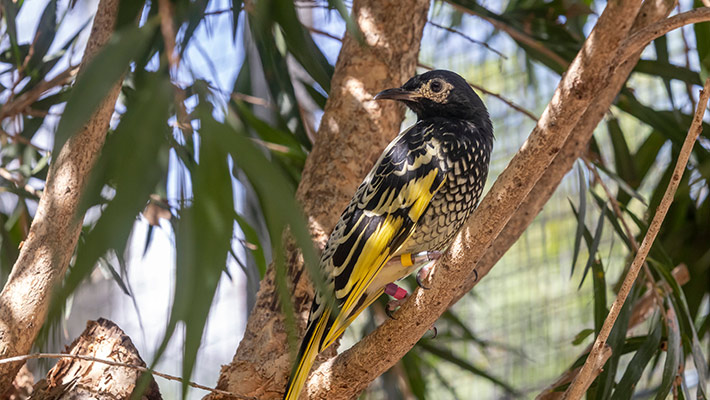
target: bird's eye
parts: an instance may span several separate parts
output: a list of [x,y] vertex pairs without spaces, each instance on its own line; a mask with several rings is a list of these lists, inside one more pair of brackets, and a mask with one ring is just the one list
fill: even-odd
[[437,93],[441,91],[443,86],[441,82],[437,80],[435,80],[431,82],[430,87],[431,91]]

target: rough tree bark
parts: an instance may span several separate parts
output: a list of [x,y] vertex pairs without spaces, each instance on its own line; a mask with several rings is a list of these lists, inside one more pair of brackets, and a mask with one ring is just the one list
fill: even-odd
[[[84,360],[64,358],[59,360],[55,366],[48,372],[47,377],[36,384],[31,399],[36,400],[62,399],[69,400],[106,400],[130,398],[136,384],[142,373],[134,369]],[[89,321],[85,330],[67,349],[68,354],[87,356],[145,367],[145,364],[131,340],[117,325],[105,318],[97,321]],[[151,376],[149,385],[141,400],[158,400],[162,399],[156,383]]]
[[[340,213],[344,209],[355,190],[388,142],[398,133],[405,110],[393,102],[374,102],[372,96],[385,88],[399,86],[414,74],[418,57],[419,46],[430,2],[426,0],[407,1],[399,0],[357,0],[353,2],[352,18],[363,34],[364,43],[360,43],[349,34],[345,35],[332,80],[332,87],[313,149],[307,160],[297,195],[307,215],[311,234],[316,244],[322,248]],[[258,293],[256,304],[250,316],[244,337],[231,363],[223,367],[218,385],[219,389],[262,399],[281,398],[291,366],[283,322],[276,297],[273,268],[269,268]],[[293,288],[293,301],[299,316],[299,330],[303,332],[313,293],[310,281],[303,272],[302,259],[297,252],[289,250],[287,260]],[[332,345],[331,354],[336,350]]]
[[[28,353],[46,317],[52,290],[64,275],[80,233],[82,218],[76,218],[80,194],[103,144],[120,87],[118,82],[108,94],[93,116],[80,131],[68,140],[50,166],[45,188],[41,198],[27,238],[5,286],[0,296],[0,359]],[[80,73],[101,47],[107,43],[114,29],[119,0],[101,0],[98,9],[80,68]],[[21,363],[0,365],[0,388],[8,388],[13,378],[22,365]]]

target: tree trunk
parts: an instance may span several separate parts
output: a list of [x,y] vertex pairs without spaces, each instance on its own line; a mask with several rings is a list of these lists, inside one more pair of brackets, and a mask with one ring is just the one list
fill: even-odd
[[[26,240],[0,297],[0,359],[28,353],[46,317],[52,290],[63,278],[78,240],[83,218],[76,215],[79,204],[80,195],[103,144],[120,87],[118,82],[112,89],[92,117],[81,130],[69,139],[51,164],[43,193]],[[93,57],[108,41],[114,29],[119,0],[100,0],[91,33],[82,61],[79,74]],[[22,363],[0,364],[0,388],[8,388]]]
[[[307,215],[311,234],[316,244],[322,248],[337,219],[357,187],[387,144],[398,133],[404,113],[403,107],[392,102],[374,102],[373,95],[384,89],[399,86],[415,74],[420,42],[429,6],[429,0],[404,1],[388,0],[357,0],[353,2],[352,19],[363,33],[363,44],[347,33],[336,65],[329,96],[313,149],[306,163],[297,195]],[[291,365],[285,330],[276,295],[273,267],[270,267],[257,294],[257,302],[250,316],[244,337],[231,363],[223,367],[217,388],[262,399],[282,398]],[[298,323],[300,333],[304,330],[313,294],[310,281],[303,272],[302,257],[290,248],[288,252],[287,262],[291,279],[294,305],[299,316]],[[328,353],[332,356],[337,346],[333,345]]]
[[[130,397],[142,373],[135,369],[96,362],[77,359],[63,358],[48,372],[47,377],[35,385],[31,400],[50,400],[54,399],[77,400],[102,400],[125,399]],[[117,362],[145,367],[145,364],[131,340],[117,325],[105,318],[97,321],[89,321],[85,330],[68,348],[67,354],[93,357]],[[143,400],[158,400],[162,399],[156,383],[151,376],[148,387],[141,398]]]

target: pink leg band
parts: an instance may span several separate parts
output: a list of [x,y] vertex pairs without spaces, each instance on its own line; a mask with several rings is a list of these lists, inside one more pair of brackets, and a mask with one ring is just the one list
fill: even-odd
[[404,299],[407,295],[407,291],[403,289],[397,285],[393,283],[391,283],[386,285],[385,289],[385,293],[393,297],[398,300]]

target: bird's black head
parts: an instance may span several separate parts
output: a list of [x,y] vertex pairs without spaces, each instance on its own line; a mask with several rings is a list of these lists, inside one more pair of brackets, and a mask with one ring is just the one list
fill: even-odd
[[416,113],[419,120],[435,117],[455,118],[469,120],[476,120],[480,119],[489,120],[487,110],[482,101],[466,81],[456,73],[445,70],[434,70],[413,77],[400,88],[387,89],[377,94],[374,99],[391,99],[401,101]]

